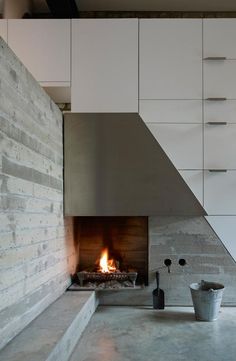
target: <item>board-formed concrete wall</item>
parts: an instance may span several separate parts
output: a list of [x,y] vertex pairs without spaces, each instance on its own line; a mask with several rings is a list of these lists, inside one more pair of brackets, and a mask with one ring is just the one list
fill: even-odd
[[69,282],[69,272],[75,268],[75,255],[73,245],[72,219],[63,219],[63,162],[62,115],[60,111],[7,46],[0,38],[0,326],[0,349],[51,303],[64,292]]
[[[149,217],[149,244],[150,260],[149,269],[150,281],[153,287],[155,284],[155,270],[159,268],[160,276],[160,285],[166,292],[166,302],[171,305],[187,305],[191,304],[189,285],[194,282],[199,282],[202,280],[217,282],[224,284],[225,288],[223,299],[223,304],[229,306],[236,305],[235,294],[236,296],[236,264],[234,260],[228,252],[219,238],[204,217]],[[163,261],[168,258],[172,260],[171,272],[168,273],[166,267],[163,268]],[[179,259],[185,259],[187,263],[183,268],[179,264]]]
[[[100,294],[100,304],[144,305],[152,305],[152,291],[156,286],[155,274],[158,270],[160,274],[160,287],[164,290],[166,305],[178,306],[179,305],[190,306],[192,303],[189,286],[192,282],[199,282],[203,279],[207,281],[215,281],[225,284],[225,289],[223,299],[223,305],[230,306],[235,306],[236,302],[235,298],[236,292],[236,264],[234,260],[225,248],[221,241],[210,226],[204,217],[180,216],[153,216],[149,218],[149,286],[141,290],[127,291],[122,291],[118,297],[114,291],[108,291]],[[164,259],[171,259],[172,263],[169,274],[167,268],[164,264]],[[185,259],[187,263],[183,268],[179,264],[179,259]]]

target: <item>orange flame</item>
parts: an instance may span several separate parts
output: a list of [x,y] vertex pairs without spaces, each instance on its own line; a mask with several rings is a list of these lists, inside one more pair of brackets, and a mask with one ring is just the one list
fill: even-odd
[[100,268],[100,272],[105,273],[109,273],[114,272],[116,271],[116,267],[114,259],[108,260],[108,250],[107,248],[102,251],[99,263]]

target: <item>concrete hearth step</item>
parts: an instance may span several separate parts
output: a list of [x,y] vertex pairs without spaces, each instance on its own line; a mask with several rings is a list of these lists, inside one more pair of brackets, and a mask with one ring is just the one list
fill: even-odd
[[6,346],[0,353],[0,360],[9,361],[67,361],[69,358],[83,331],[87,325],[98,304],[95,292],[88,292],[82,291],[80,292],[67,292],[51,305],[27,327]]

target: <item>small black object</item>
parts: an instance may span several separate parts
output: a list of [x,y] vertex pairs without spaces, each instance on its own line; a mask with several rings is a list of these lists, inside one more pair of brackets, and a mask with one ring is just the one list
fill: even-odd
[[166,259],[165,258],[164,263],[168,268],[168,273],[170,273],[170,267],[172,263],[171,259]]
[[159,288],[159,272],[156,272],[156,276],[157,288],[153,290],[152,295],[153,293],[153,308],[156,309],[164,309],[165,307],[164,291],[163,290]]
[[179,259],[179,265],[181,266],[185,266],[187,263],[185,259]]
[[172,263],[173,262],[169,259],[165,259],[164,262],[164,263],[168,268]]

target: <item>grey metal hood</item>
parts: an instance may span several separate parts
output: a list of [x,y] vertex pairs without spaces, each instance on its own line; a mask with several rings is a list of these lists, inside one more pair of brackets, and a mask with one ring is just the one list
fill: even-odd
[[65,215],[78,216],[139,216],[162,215],[204,215],[205,211],[200,204],[138,114],[134,113],[65,113],[64,118],[64,147],[65,177]]

